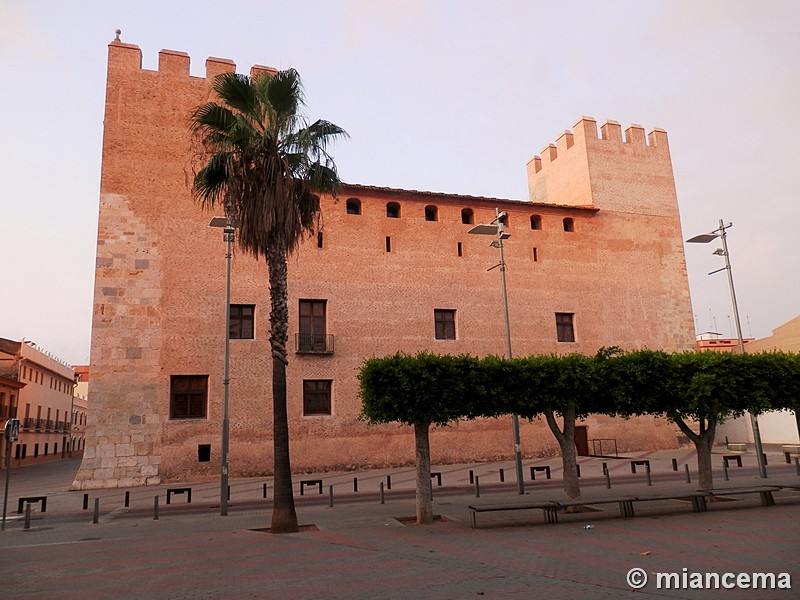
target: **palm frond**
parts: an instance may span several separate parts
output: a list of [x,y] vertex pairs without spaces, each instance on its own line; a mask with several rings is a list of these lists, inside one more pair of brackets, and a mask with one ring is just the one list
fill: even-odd
[[224,73],[216,77],[214,81],[213,88],[220,98],[229,106],[248,118],[257,120],[260,113],[260,100],[249,76],[236,73]]

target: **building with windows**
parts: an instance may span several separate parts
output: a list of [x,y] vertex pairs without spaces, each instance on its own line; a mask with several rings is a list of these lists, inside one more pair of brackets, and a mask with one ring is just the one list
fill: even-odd
[[[513,354],[593,352],[604,346],[682,350],[694,347],[693,325],[676,194],[666,133],[606,122],[601,127],[585,116],[527,164],[530,198],[523,201],[346,184],[338,198],[321,198],[323,228],[289,259],[291,353],[287,373],[291,457],[294,470],[315,470],[411,463],[414,457],[412,432],[396,425],[370,426],[360,420],[357,373],[364,358],[403,352],[505,354],[505,335],[498,251],[487,237],[468,233],[476,225],[492,222],[498,209],[508,214],[504,245]],[[96,268],[87,446],[74,488],[128,486],[219,474],[225,331],[230,331],[230,473],[242,476],[272,471],[271,353],[268,338],[269,291],[266,265],[237,250],[232,259],[230,322],[225,323],[225,241],[191,197],[189,114],[208,97],[212,77],[236,69],[230,60],[208,58],[205,78],[190,76],[188,54],[163,50],[157,71],[142,70],[140,48],[117,41],[110,43]],[[506,459],[514,454],[510,419],[488,419],[436,429],[430,437],[434,462]],[[642,419],[619,420],[593,416],[581,423],[582,449],[587,452],[593,439],[615,439],[620,450],[676,447],[676,429],[665,421]],[[554,454],[558,448],[544,422],[522,423],[522,448],[525,456]]]
[[74,374],[70,366],[29,341],[14,341],[0,337],[0,409],[1,419],[16,418],[21,420],[19,440],[12,445],[11,455],[14,466],[71,456],[72,438],[72,423]]

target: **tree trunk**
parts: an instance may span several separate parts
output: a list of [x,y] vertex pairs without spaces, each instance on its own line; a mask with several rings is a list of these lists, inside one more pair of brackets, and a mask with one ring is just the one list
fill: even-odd
[[716,420],[712,419],[698,419],[699,433],[695,433],[681,418],[676,415],[670,415],[671,420],[676,423],[681,430],[695,445],[697,456],[699,480],[699,485],[701,490],[708,490],[713,489],[713,478],[712,449],[714,441],[716,425]]
[[429,438],[429,424],[414,423],[416,455],[416,512],[417,524],[433,523],[433,519],[431,470],[431,462]]
[[299,531],[294,501],[289,450],[289,439],[287,409],[286,368],[288,364],[286,346],[288,338],[287,262],[286,253],[270,247],[267,258],[269,273],[271,308],[270,320],[271,332],[270,341],[272,352],[273,431],[274,459],[274,497],[271,529],[272,533],[286,533]]
[[576,411],[574,406],[569,406],[563,412],[563,431],[559,428],[553,411],[549,410],[544,412],[547,422],[561,449],[562,459],[564,490],[569,500],[580,500],[581,494],[577,471],[577,453],[575,445],[575,436]]

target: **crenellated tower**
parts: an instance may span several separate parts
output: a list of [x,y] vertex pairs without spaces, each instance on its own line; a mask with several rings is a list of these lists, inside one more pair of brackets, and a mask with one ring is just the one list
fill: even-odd
[[623,136],[621,125],[617,121],[608,120],[603,123],[598,134],[596,121],[589,117],[583,117],[575,123],[572,131],[566,131],[553,143],[545,147],[539,156],[535,156],[527,165],[530,200],[538,202],[591,206],[604,210],[677,217],[678,208],[667,134],[663,129],[654,129],[646,136],[643,126],[632,124],[626,129]]

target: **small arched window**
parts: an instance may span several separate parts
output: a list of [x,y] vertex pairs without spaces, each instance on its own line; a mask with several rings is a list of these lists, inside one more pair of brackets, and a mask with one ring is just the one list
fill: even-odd
[[433,205],[429,205],[424,208],[425,220],[428,221],[438,221],[438,208]]
[[474,213],[472,209],[468,208],[464,208],[461,212],[461,216],[462,224],[474,224]]
[[530,217],[530,221],[531,229],[534,230],[540,230],[542,226],[541,221],[541,216],[539,215],[533,215]]
[[353,215],[361,215],[361,203],[359,199],[355,198],[349,198],[346,202],[346,213]]
[[400,218],[400,204],[393,202],[389,202],[386,206],[386,216],[389,218]]
[[565,232],[574,232],[574,221],[573,219],[568,217],[563,219],[563,227]]

